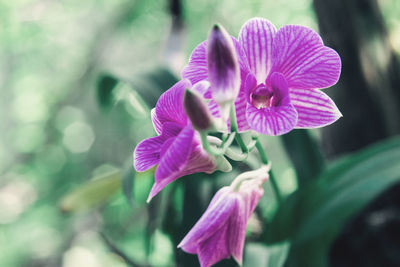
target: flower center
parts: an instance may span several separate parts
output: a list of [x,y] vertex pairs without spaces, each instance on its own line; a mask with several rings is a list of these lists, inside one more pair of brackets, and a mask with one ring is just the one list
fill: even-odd
[[259,84],[254,90],[251,94],[251,104],[258,109],[267,108],[272,106],[276,106],[276,104],[278,104],[276,100],[277,100],[272,89],[268,88],[263,84]]

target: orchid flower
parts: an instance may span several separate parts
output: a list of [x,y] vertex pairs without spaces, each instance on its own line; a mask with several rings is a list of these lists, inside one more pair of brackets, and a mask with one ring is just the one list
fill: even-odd
[[[134,152],[134,166],[136,171],[143,172],[158,164],[155,174],[155,182],[149,194],[148,201],[149,201],[168,184],[180,177],[199,172],[211,173],[222,166],[217,166],[224,158],[217,159],[207,154],[203,149],[198,135],[194,130],[184,111],[183,104],[183,99],[186,88],[191,88],[191,83],[187,80],[182,80],[160,96],[155,108],[151,113],[154,128],[158,135],[144,140],[137,145]],[[231,166],[225,161],[222,170],[229,171]]]
[[246,232],[247,222],[257,205],[260,198],[263,194],[262,184],[268,179],[269,166],[264,166],[258,170],[244,173],[238,176],[230,186],[226,186],[220,189],[213,198],[204,214],[185,237],[178,246],[188,253],[194,254],[198,254],[201,267],[208,267],[223,259],[228,258],[232,255],[235,260],[241,265]]
[[[277,30],[274,25],[264,18],[253,18],[245,23],[240,32],[238,40],[232,37],[240,68],[240,91],[235,102],[235,107],[239,132],[253,130],[262,134],[271,135],[282,135],[296,128],[315,128],[329,125],[342,116],[332,99],[324,93],[320,89],[332,86],[338,81],[341,69],[341,61],[339,55],[331,48],[324,46],[322,39],[316,32],[304,26],[292,25],[287,25]],[[207,40],[194,49],[188,64],[182,71],[182,77],[188,79],[194,84],[204,80],[209,81],[211,77],[207,55]],[[220,116],[215,100],[210,100],[210,108],[213,115]],[[211,98],[212,87],[204,93],[204,98]]]

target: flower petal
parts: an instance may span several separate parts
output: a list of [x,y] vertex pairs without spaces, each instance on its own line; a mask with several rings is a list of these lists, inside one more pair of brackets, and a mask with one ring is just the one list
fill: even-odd
[[147,170],[159,163],[160,157],[160,148],[165,140],[162,136],[158,136],[149,138],[142,141],[137,145],[134,151],[134,167],[138,172],[142,172]]
[[171,143],[167,142],[168,143],[164,144],[170,146],[167,148],[160,148],[163,152],[158,166],[155,173],[155,183],[153,186],[149,195],[148,201],[168,184],[173,181],[180,177],[175,175],[182,170],[186,164],[189,158],[192,146],[192,143],[194,135],[194,131],[190,126],[186,126],[175,138]]
[[235,208],[235,198],[232,198],[230,194],[232,193],[231,188],[227,186],[220,189],[215,195],[211,201],[207,209],[198,221],[180,243],[178,247],[189,253],[197,253],[201,243],[206,240],[210,237],[214,235],[218,230],[225,226],[232,212]]
[[192,53],[190,57],[189,62],[183,69],[181,73],[182,78],[189,79],[192,84],[195,84],[200,81],[204,80],[208,78],[208,73],[206,57],[207,43],[207,41],[204,41],[197,46],[196,46]]
[[181,129],[178,124],[172,123],[165,123],[162,131],[162,135],[146,139],[139,143],[136,147],[134,151],[134,166],[136,170],[140,172],[145,171],[159,163],[160,159],[160,153],[162,145],[169,139],[177,135]]
[[[239,94],[234,103],[235,104],[236,118],[238,126],[238,131],[240,132],[244,132],[250,130],[250,127],[247,121],[246,116],[246,96],[243,90],[240,90]],[[219,107],[217,103],[213,100],[211,100],[208,105],[209,109],[213,117],[219,118],[221,117]],[[230,129],[230,122],[231,121],[227,120],[227,128]]]
[[228,237],[229,251],[230,253],[240,266],[242,264],[243,249],[244,245],[248,218],[246,207],[246,202],[245,204],[242,198],[238,198],[235,213],[231,215],[229,222],[229,233]]
[[184,93],[186,88],[191,88],[191,84],[188,79],[184,79],[178,82],[165,92],[161,95],[156,105],[156,115],[160,123],[164,123],[170,121],[179,123],[181,125],[187,125],[187,118],[183,108],[183,99]]
[[198,247],[197,253],[199,258],[200,266],[203,267],[209,267],[213,265],[223,259],[229,259],[230,255],[227,244],[227,240],[231,233],[229,232],[227,226],[215,232],[208,240],[207,240],[200,244],[199,249]]
[[290,93],[291,102],[297,111],[298,115],[298,120],[295,128],[315,128],[325,126],[330,124],[334,122],[339,119],[342,115],[335,104],[331,98],[324,93],[319,90],[297,89],[290,89]]
[[[192,53],[190,57],[189,62],[183,69],[181,73],[182,78],[189,79],[193,85],[201,81],[208,79],[208,73],[206,56],[207,52],[207,40],[201,43],[197,46],[195,48]],[[240,70],[241,70],[241,76],[243,80],[249,71],[249,68],[246,56],[244,51],[237,40],[231,36],[238,57]],[[210,98],[205,96],[204,96],[206,98]]]
[[266,19],[258,18],[253,18],[246,22],[243,26],[239,34],[239,42],[241,46],[242,46],[249,64],[251,71],[255,76],[258,83],[264,83],[270,71],[272,66],[271,62],[272,56],[272,46],[274,37],[276,33],[276,29],[274,25]]
[[297,113],[295,109],[291,104],[274,107],[264,108],[258,109],[250,104],[247,104],[247,120],[250,127],[254,130],[262,134],[275,136],[284,134],[288,132],[293,129],[296,124],[297,120]]
[[324,45],[319,35],[311,29],[303,26],[292,25],[288,25],[279,29],[274,39],[272,60],[273,64],[273,71],[281,72],[286,79],[290,88],[308,89],[319,88],[325,88],[334,85],[338,80],[341,69],[341,61],[339,55],[332,49]]
[[153,125],[154,128],[157,134],[160,135],[162,131],[162,124],[158,118],[156,113],[156,109],[154,107],[151,111],[151,118]]

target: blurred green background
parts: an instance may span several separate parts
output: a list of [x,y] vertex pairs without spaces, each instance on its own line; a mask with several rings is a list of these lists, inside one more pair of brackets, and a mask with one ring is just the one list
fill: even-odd
[[[236,172],[225,174],[218,173],[211,178],[202,176],[185,178],[170,186],[148,206],[145,201],[153,180],[152,170],[142,174],[134,174],[131,166],[133,149],[140,140],[154,135],[149,114],[158,96],[180,77],[179,72],[195,46],[206,38],[212,25],[219,21],[232,35],[237,36],[241,26],[248,19],[255,16],[267,18],[278,27],[287,24],[302,24],[318,31],[320,26],[311,0],[188,1],[122,0],[68,0],[15,0],[0,2],[0,257],[0,267],[29,266],[98,267],[103,266],[196,266],[194,261],[175,248],[178,241],[196,220],[212,195],[219,186],[227,184],[239,170],[245,170],[248,166],[236,165]],[[286,152],[298,148],[291,140],[267,137],[263,142],[270,157],[282,192],[287,196],[297,190],[301,171],[296,166],[296,156]],[[275,254],[259,238],[263,221],[269,221],[278,208],[268,185],[256,218],[250,222],[248,243],[246,249],[245,266],[265,266]],[[396,0],[379,0],[377,4],[383,15],[388,39],[395,54],[400,53],[400,2]],[[312,130],[306,138],[312,145],[319,144],[321,137],[320,130]],[[311,172],[320,172],[322,162],[310,161]],[[321,160],[317,150],[313,147],[310,153]],[[350,151],[345,151],[330,158],[336,158]],[[329,140],[323,140],[324,146],[329,146]],[[396,130],[384,137],[394,136]],[[191,197],[186,193],[196,191]]]

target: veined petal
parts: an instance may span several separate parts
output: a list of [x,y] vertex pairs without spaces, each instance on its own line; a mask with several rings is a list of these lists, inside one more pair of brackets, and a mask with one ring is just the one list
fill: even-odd
[[165,140],[162,136],[157,136],[155,137],[149,138],[142,141],[137,145],[134,151],[134,167],[136,171],[141,172],[145,171],[149,169],[159,163],[160,157],[160,149]]
[[160,159],[160,153],[162,145],[169,139],[175,137],[180,132],[181,128],[177,124],[168,122],[164,124],[162,131],[162,135],[146,139],[139,143],[136,147],[134,151],[134,166],[136,170],[140,172],[145,171],[159,163]]
[[337,82],[340,75],[341,67],[341,61],[339,55],[332,49],[324,45],[319,35],[311,29],[303,26],[293,25],[288,25],[279,29],[274,39],[273,46],[273,70],[282,73],[286,79],[290,88],[308,89],[321,88],[325,88],[333,85]]
[[158,118],[156,113],[156,109],[154,107],[151,111],[151,117],[153,125],[153,126],[155,130],[158,135],[161,135],[162,129],[162,124]]
[[163,152],[158,166],[155,173],[155,183],[153,186],[149,195],[148,201],[168,184],[179,177],[176,176],[185,166],[189,158],[192,146],[192,143],[194,135],[194,131],[190,126],[186,126],[175,138],[172,142],[167,142],[163,145],[167,145],[169,147],[161,147],[159,150]]
[[[247,121],[246,116],[246,109],[247,105],[246,96],[243,90],[241,90],[238,95],[234,103],[235,107],[237,124],[238,124],[238,131],[240,132],[244,132],[250,130],[250,127]],[[230,127],[230,123],[228,123],[229,128]]]
[[216,194],[213,198],[207,209],[200,219],[183,239],[178,246],[188,253],[197,253],[199,247],[202,242],[207,240],[209,237],[213,236],[216,232],[224,227],[229,218],[232,213],[236,208],[236,199],[234,195],[231,195],[232,192],[230,187],[222,187]]
[[232,41],[232,39],[222,26],[215,25],[211,31],[209,36],[207,48],[207,58],[208,76],[211,86],[212,98],[219,104],[223,104],[227,102],[233,102],[237,96],[240,88],[240,69],[235,47]]
[[245,240],[248,216],[246,209],[246,204],[242,198],[238,196],[236,209],[234,214],[230,217],[229,224],[229,232],[228,239],[229,249],[230,253],[240,266],[242,263],[243,249]]
[[227,259],[230,257],[229,248],[227,245],[227,240],[231,233],[230,234],[228,227],[224,227],[213,234],[211,237],[199,245],[197,252],[200,264],[201,267],[208,267],[212,266],[216,263],[223,259]]
[[262,134],[275,136],[284,134],[288,132],[293,129],[297,122],[297,113],[295,108],[290,104],[274,107],[264,108],[258,109],[252,105],[248,103],[246,112],[247,114],[247,120],[250,127],[254,130]]
[[[237,124],[238,124],[238,131],[240,132],[244,132],[250,130],[250,127],[247,121],[246,116],[246,96],[243,90],[240,90],[239,94],[234,103],[235,107]],[[221,117],[219,107],[217,103],[213,100],[210,100],[208,106],[211,113],[213,117],[219,118]],[[229,130],[230,126],[230,122],[231,121],[227,120],[227,127]]]
[[243,49],[245,53],[251,71],[255,76],[258,83],[264,83],[270,71],[272,66],[271,62],[272,58],[272,46],[274,37],[276,33],[276,29],[274,25],[266,19],[258,18],[253,18],[246,22],[243,26],[239,34],[239,42]]
[[160,123],[164,123],[170,121],[175,122],[181,125],[187,125],[187,118],[183,108],[183,99],[184,93],[186,88],[191,88],[191,84],[189,80],[183,79],[177,83],[161,95],[156,105],[156,115]]
[[298,120],[295,128],[315,128],[325,126],[330,124],[334,122],[339,119],[342,115],[335,104],[331,98],[324,93],[319,90],[299,89],[290,89],[289,95],[290,93],[291,102],[297,111],[298,115]]
[[207,41],[204,41],[197,46],[196,46],[192,53],[190,57],[189,62],[183,69],[181,73],[182,78],[189,79],[192,84],[195,84],[200,81],[208,79],[207,60],[206,62]]

